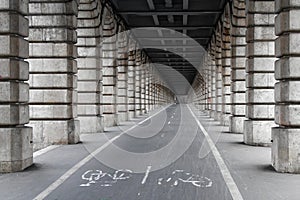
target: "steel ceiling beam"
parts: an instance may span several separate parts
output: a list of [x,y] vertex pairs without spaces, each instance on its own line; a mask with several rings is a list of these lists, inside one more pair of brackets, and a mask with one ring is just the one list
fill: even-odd
[[171,40],[186,41],[194,39],[195,40],[205,39],[209,39],[211,38],[210,36],[202,37],[193,37],[189,38],[183,37],[140,37],[138,35],[136,39],[147,40]]
[[[202,25],[185,26],[175,26],[171,25],[165,26],[158,25],[160,26],[154,26],[157,28],[166,28],[180,30],[189,30],[206,29],[211,29],[215,28],[214,26]],[[139,28],[142,26],[133,25],[129,25],[130,28]],[[150,25],[145,25],[141,27],[145,28],[148,27],[154,27]]]
[[201,15],[214,14],[218,14],[222,13],[222,10],[189,10],[191,11],[185,10],[147,10],[142,10],[144,11],[138,10],[140,11],[134,10],[136,11],[119,11],[118,13],[122,15],[136,15],[145,16],[162,15]]

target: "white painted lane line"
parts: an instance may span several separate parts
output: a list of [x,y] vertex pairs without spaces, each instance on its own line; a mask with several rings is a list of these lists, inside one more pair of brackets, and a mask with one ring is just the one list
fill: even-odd
[[33,153],[33,158],[35,158],[39,156],[55,149],[59,147],[61,145],[52,145],[50,146],[49,146],[45,148],[40,150]]
[[150,171],[152,167],[153,166],[148,166],[144,177],[141,183],[141,184],[145,184],[149,175]]
[[[121,137],[121,136],[129,131],[134,129],[134,128],[138,127],[139,124],[137,124],[126,130],[119,135],[106,142],[105,144],[97,149],[82,160],[79,162],[54,182],[38,195],[33,199],[36,200],[42,200],[48,196],[48,195],[62,184],[72,175],[80,168],[87,163],[96,155],[99,153],[117,139]],[[143,123],[151,118],[152,118],[157,115],[161,112],[169,107],[171,105],[169,105],[157,112],[151,116],[150,116],[141,122],[139,123]]]
[[210,147],[220,169],[222,175],[227,186],[229,190],[233,200],[243,200],[243,198],[234,180],[231,175],[231,174],[219,152],[215,145],[215,144],[203,126],[197,118],[193,112],[189,105],[188,106],[188,107],[190,111],[197,123],[204,135]]

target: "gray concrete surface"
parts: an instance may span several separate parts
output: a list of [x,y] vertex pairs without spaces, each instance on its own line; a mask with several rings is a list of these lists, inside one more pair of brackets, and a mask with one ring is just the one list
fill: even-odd
[[[44,199],[53,200],[71,200],[75,199],[84,200],[132,200],[136,199],[149,200],[173,199],[180,200],[210,199],[214,200],[231,199],[231,196],[222,176],[215,159],[209,148],[205,144],[204,136],[198,128],[196,123],[186,105],[174,105],[167,108],[166,112],[161,112],[151,119],[140,124],[126,134],[122,135],[92,159],[80,168]],[[245,200],[260,199],[279,199],[297,200],[300,194],[298,187],[300,183],[299,175],[280,174],[274,172],[269,164],[270,149],[263,147],[252,147],[241,144],[243,135],[228,134],[228,128],[221,126],[200,112],[196,112],[199,119],[215,143]],[[121,124],[121,126],[108,129],[105,133],[82,135],[82,143],[78,145],[62,146],[34,158],[34,165],[23,172],[11,174],[0,174],[0,199],[11,200],[32,200],[77,163],[83,159],[96,149],[104,145],[108,139],[111,139],[138,122],[145,120],[146,116]],[[121,149],[138,154],[153,152],[163,148],[172,143],[180,133],[185,135],[176,146],[169,149],[165,153],[171,157],[178,153],[178,159],[166,166],[153,172],[152,169],[159,168],[155,159],[144,161],[140,159],[126,164],[130,157],[120,158],[114,147],[117,146]],[[121,167],[128,165],[127,172],[122,168],[114,169],[102,162],[108,157],[113,161],[122,161]],[[153,166],[147,176],[147,168],[144,173],[134,173],[138,166]],[[184,147],[184,143],[191,140],[191,145],[182,155],[178,152]],[[96,172],[101,169],[102,173]],[[97,175],[102,177],[97,179]]]

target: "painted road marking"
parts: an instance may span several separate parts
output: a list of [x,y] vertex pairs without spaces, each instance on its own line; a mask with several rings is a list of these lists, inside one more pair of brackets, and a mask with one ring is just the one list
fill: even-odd
[[243,200],[243,198],[237,186],[232,177],[230,172],[220,154],[213,141],[203,126],[197,118],[193,112],[189,105],[188,106],[188,107],[191,113],[196,121],[198,125],[205,137],[210,147],[220,169],[222,175],[227,186],[229,190],[233,200]]
[[59,178],[49,186],[43,191],[34,198],[34,200],[42,200],[48,196],[48,195],[62,184],[72,175],[80,168],[91,160],[93,157],[99,153],[113,142],[129,131],[134,129],[134,128],[138,127],[139,124],[141,124],[157,115],[163,111],[163,110],[167,109],[170,105],[169,105],[152,115],[147,118],[139,123],[126,130],[119,135],[106,142],[106,143],[97,149],[82,160],[75,165]]
[[59,145],[53,145],[49,146],[45,148],[40,150],[33,153],[33,158],[35,158],[39,156],[55,149],[61,146]]
[[152,166],[148,166],[144,177],[141,183],[141,184],[145,184],[150,172]]

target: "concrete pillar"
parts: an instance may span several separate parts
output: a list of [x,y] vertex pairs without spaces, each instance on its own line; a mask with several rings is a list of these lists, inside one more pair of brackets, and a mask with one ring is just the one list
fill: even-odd
[[213,37],[212,42],[209,51],[210,61],[209,59],[210,73],[210,82],[211,88],[210,86],[211,92],[210,90],[211,98],[210,100],[211,104],[210,117],[214,119],[217,111],[216,100],[216,71],[215,54],[214,39]]
[[224,16],[222,36],[222,103],[223,101],[222,108],[222,115],[221,124],[227,126],[229,126],[230,122],[231,108],[231,89],[230,91],[231,85],[231,47],[230,26],[230,17],[226,15],[227,16]]
[[154,94],[154,81],[153,66],[151,63],[149,66],[149,92],[150,106],[150,110],[153,110],[154,108],[154,103],[155,105],[154,100],[155,102],[154,96],[155,92]]
[[77,1],[70,1],[60,0],[47,2],[45,1],[35,1],[31,0],[29,4],[29,23],[30,27],[29,34],[29,39],[30,43],[29,50],[30,76],[29,80],[30,84],[30,123],[33,127],[34,149],[37,150],[52,144],[70,144],[77,143],[79,139],[79,121],[77,118],[77,64],[75,59],[77,58],[77,50],[75,45],[76,41],[77,11],[78,6]]
[[125,32],[121,33],[119,33],[118,38],[118,78],[117,76],[118,82],[118,93],[117,91],[118,97],[117,102],[118,110],[119,122],[123,122],[128,120],[129,118],[128,103],[128,45],[127,36]]
[[32,138],[32,128],[25,125],[29,122],[29,109],[28,105],[29,95],[29,87],[27,83],[25,83],[29,77],[28,63],[23,60],[28,58],[28,41],[23,38],[28,37],[28,21],[25,17],[28,13],[28,1],[5,0],[0,3],[0,42],[1,46],[0,51],[0,118],[0,173],[5,172],[11,172],[20,171],[31,165],[33,161]]
[[232,52],[231,69],[232,69],[231,74],[231,100],[232,104],[231,111],[232,116],[230,116],[230,124],[229,128],[230,132],[237,133],[243,133],[244,127],[245,114],[246,106],[245,93],[246,89],[245,84],[245,80],[246,72],[245,74],[246,58],[246,42],[245,38],[246,34],[246,25],[245,8],[245,4],[244,0],[233,0],[233,12],[231,28],[231,48]]
[[272,138],[273,142],[272,147],[272,164],[277,171],[281,172],[300,173],[300,114],[300,67],[299,69],[300,61],[300,26],[299,22],[300,14],[300,1],[283,0],[279,0],[275,2],[276,13],[277,11],[279,13],[275,21],[275,32],[278,37],[275,42],[276,50],[276,56],[279,60],[275,63],[275,78],[278,81],[275,86],[275,122],[280,126],[272,129]]
[[100,36],[101,16],[101,5],[98,0],[90,1],[83,1],[81,0],[78,9],[79,9],[77,23],[78,24],[77,31],[77,42],[78,56],[77,60],[78,70],[78,118],[80,121],[80,133],[91,133],[102,132],[104,131],[102,110],[100,108],[100,103],[103,99],[101,89],[102,91],[102,77],[100,55],[100,48],[101,40]]
[[128,105],[129,119],[130,119],[134,118],[135,114],[135,76],[134,78],[135,72],[134,73],[135,65],[135,46],[134,46],[131,41],[128,58],[128,96]]
[[192,98],[194,106],[199,110],[202,110],[202,112],[205,108],[205,100],[206,102],[205,95],[205,84],[203,78],[199,75],[201,74],[197,74],[192,85],[193,90],[190,95],[193,95],[188,97],[191,98]]
[[209,114],[210,112],[212,107],[211,100],[211,71],[210,62],[210,58],[208,54],[206,54],[204,59],[205,61],[204,66],[205,64],[205,73],[204,78],[205,76],[206,93],[206,109]]
[[135,86],[135,115],[133,116],[138,117],[140,114],[141,116],[141,66],[142,58],[141,51],[137,49],[135,57],[136,55],[135,61],[136,61],[134,70]]
[[246,79],[246,85],[247,89],[246,94],[246,119],[244,126],[244,143],[251,145],[270,145],[271,141],[271,127],[275,126],[274,119],[274,88],[275,80],[274,75],[275,53],[275,49],[274,45],[275,41],[274,22],[275,16],[274,12],[275,8],[275,1],[262,1],[252,0],[247,2],[247,47],[247,66],[246,70],[247,74]]
[[142,64],[140,70],[141,68],[140,73],[141,77],[140,78],[141,84],[140,82],[141,86],[141,114],[147,113],[146,112],[146,83],[145,85],[146,81],[146,65],[147,59],[146,61],[146,57],[143,53],[142,62]]
[[108,11],[108,12],[104,19],[103,32],[102,60],[103,72],[103,100],[102,104],[103,108],[104,124],[105,127],[109,127],[114,126],[119,124],[118,118],[117,103],[117,76],[118,72],[117,63],[117,37],[115,36],[116,32],[117,26],[114,19],[113,14]]
[[220,25],[216,33],[215,53],[215,60],[216,68],[215,73],[216,84],[215,82],[216,106],[216,114],[214,117],[215,120],[220,121],[221,121],[222,117],[222,103],[223,105],[222,99],[223,101],[222,94],[222,52],[222,45],[221,47],[222,41],[221,28]]
[[145,90],[146,100],[145,98],[146,102],[146,113],[148,113],[151,109],[151,103],[150,88],[150,72],[149,74],[150,68],[150,63],[147,63],[146,66],[146,70],[145,77],[146,75],[145,82],[146,80],[145,85]]

